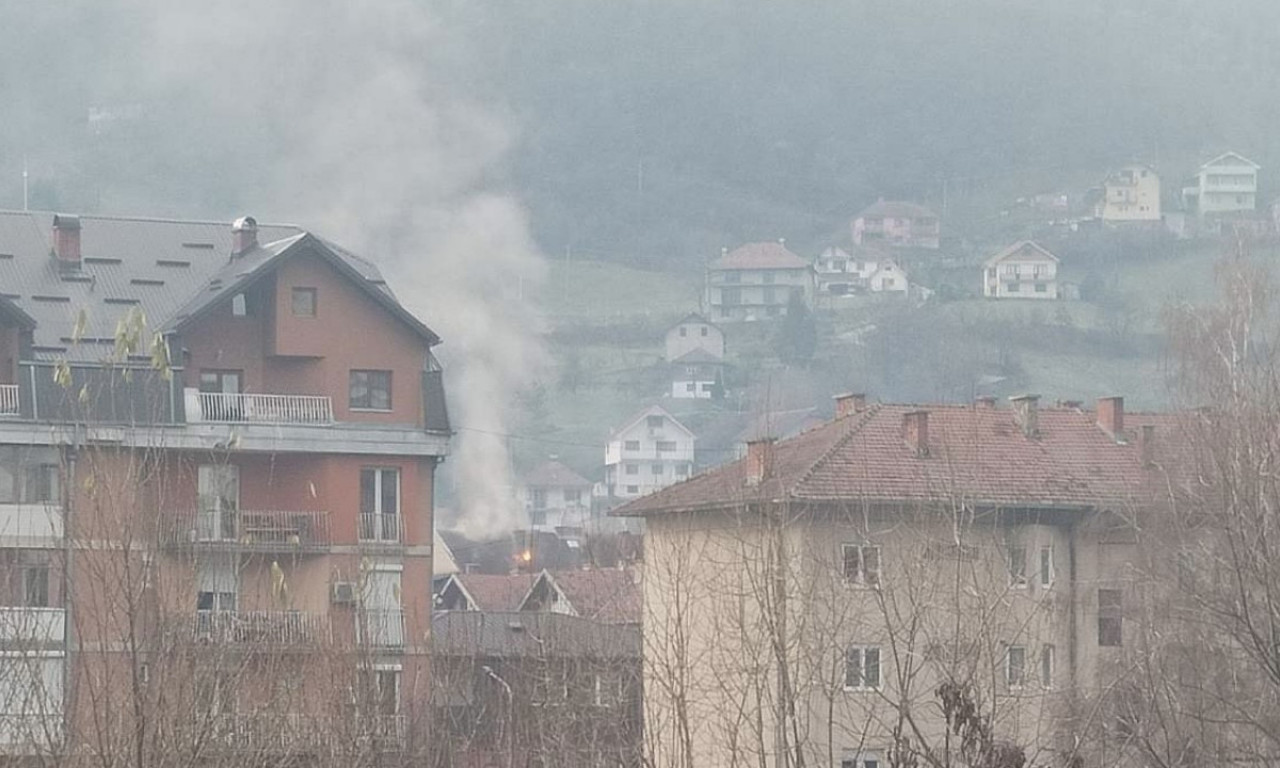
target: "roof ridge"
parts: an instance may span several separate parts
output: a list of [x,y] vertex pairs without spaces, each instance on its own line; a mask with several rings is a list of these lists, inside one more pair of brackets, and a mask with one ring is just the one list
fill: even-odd
[[[151,217],[136,215],[85,214],[76,214],[80,220],[121,221],[151,223],[190,224],[230,226],[229,221],[206,219],[187,219],[171,217]],[[56,211],[4,209],[0,208],[0,215],[29,216],[34,214],[43,215],[55,215]],[[259,222],[258,227],[287,228],[292,228],[303,232],[308,231],[299,225],[285,222]]]
[[[882,404],[876,402],[857,416],[861,418],[849,421],[853,422],[846,428],[845,434],[841,436],[825,451],[803,472],[786,492],[789,494],[812,476],[813,473],[839,449],[841,448],[869,422],[871,418],[882,409]],[[840,419],[833,424],[840,425]]]

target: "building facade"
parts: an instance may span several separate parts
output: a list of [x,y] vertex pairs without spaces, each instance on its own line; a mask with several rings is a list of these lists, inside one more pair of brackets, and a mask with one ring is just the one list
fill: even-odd
[[660,406],[652,406],[637,413],[609,436],[605,451],[605,481],[608,494],[611,498],[626,499],[639,497],[689,477],[693,471],[695,435]]
[[934,212],[923,206],[905,201],[886,201],[882,199],[859,213],[850,223],[850,232],[855,245],[883,245],[902,248],[918,248],[934,250],[940,248],[940,219]]
[[[1168,434],[1162,416],[1125,414],[1122,398],[1103,398],[1093,413],[1073,404],[1043,409],[1035,396],[1017,397],[1007,409],[989,399],[970,405],[876,405],[854,394],[839,398],[835,421],[791,439],[754,441],[743,459],[624,506],[616,512],[646,519],[646,557],[643,583],[646,727],[654,764],[880,766],[891,760],[971,762],[979,751],[1009,750],[1034,765],[1111,765],[1136,751],[1133,720],[1124,719],[1120,677],[1144,657],[1142,600],[1153,597],[1138,539],[1144,513],[1170,479],[1160,447]],[[975,713],[973,746],[951,737],[960,711]]]
[[1157,222],[1161,220],[1161,192],[1159,176],[1147,165],[1135,164],[1123,167],[1107,177],[1104,182],[1104,194],[1099,206],[1099,214],[1103,221],[1112,223],[1133,222]]
[[725,352],[724,332],[713,323],[698,313],[691,313],[683,318],[668,330],[665,337],[665,360],[672,362],[685,355],[696,350],[700,350],[717,359],[723,359]]
[[813,277],[811,265],[790,250],[781,241],[746,244],[732,251],[725,250],[708,268],[705,289],[705,302],[713,319],[720,321],[749,321],[770,319],[785,316],[793,294],[806,302],[811,301],[813,294]]
[[1254,211],[1257,207],[1258,172],[1261,166],[1234,152],[1227,152],[1202,164],[1190,183],[1183,190],[1184,202],[1188,210],[1195,212],[1199,217]]
[[[5,635],[8,688],[0,737],[9,752],[56,755],[166,749],[190,755],[265,754],[317,763],[341,753],[346,765],[371,759],[408,760],[425,750],[426,701],[434,474],[447,449],[449,429],[439,368],[430,350],[440,339],[398,302],[373,264],[294,227],[196,222],[67,216],[0,212],[0,283],[7,294],[0,318],[0,515],[8,529],[2,553],[26,588],[10,593],[2,614],[23,628]],[[40,661],[37,688],[20,681],[37,657]]]
[[883,249],[863,246],[830,246],[821,253],[814,263],[817,291],[837,295],[846,295],[860,291],[875,292],[907,292],[910,286],[907,274]]
[[1032,241],[1020,241],[989,258],[983,265],[983,296],[990,298],[1056,299],[1060,296],[1057,275],[1058,259],[1050,252]]
[[593,483],[554,458],[539,465],[525,474],[521,481],[529,525],[532,529],[551,532],[573,530],[581,530],[591,517]]

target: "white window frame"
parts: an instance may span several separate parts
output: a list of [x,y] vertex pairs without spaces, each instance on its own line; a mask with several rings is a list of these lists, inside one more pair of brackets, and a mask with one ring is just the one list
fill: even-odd
[[[873,645],[854,645],[846,648],[844,652],[843,675],[842,685],[844,690],[848,692],[879,691],[883,689],[883,656],[881,647]],[[876,659],[876,680],[874,685],[867,685],[867,658],[868,652],[874,652]],[[857,658],[857,684],[851,686],[849,680],[850,662],[855,653]]]
[[1055,647],[1051,644],[1046,644],[1041,647],[1039,663],[1039,675],[1042,688],[1049,690],[1055,688],[1053,684],[1056,660],[1055,655]]
[[882,768],[885,764],[880,752],[872,750],[856,750],[850,749],[845,751],[840,761],[840,768]]
[[[1005,679],[1006,687],[1011,690],[1019,690],[1026,686],[1026,647],[1011,645],[1006,648],[1005,659]],[[1020,660],[1015,668],[1014,659],[1016,654]]]
[[[840,554],[841,577],[846,584],[872,589],[879,589],[883,581],[883,559],[881,546],[863,543],[842,543]],[[857,573],[851,578],[847,568],[848,558],[847,551],[855,547],[858,551],[858,560]],[[868,579],[868,574],[872,572],[867,569],[867,551],[875,551],[875,557],[874,580]]]
[[1051,587],[1056,579],[1056,565],[1054,555],[1054,549],[1052,545],[1042,545],[1039,550],[1039,559],[1038,563],[1039,567],[1038,577],[1040,586],[1044,588]]
[[[1009,544],[1005,550],[1005,566],[1008,579],[1008,586],[1012,589],[1027,589],[1029,581],[1027,571],[1027,547],[1021,544]],[[1020,565],[1015,560],[1015,553],[1021,553]]]

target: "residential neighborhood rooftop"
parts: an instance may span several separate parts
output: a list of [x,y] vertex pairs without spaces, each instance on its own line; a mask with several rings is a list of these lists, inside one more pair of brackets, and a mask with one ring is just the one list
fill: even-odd
[[783,242],[766,241],[745,244],[724,254],[711,264],[711,269],[717,270],[778,269],[802,269],[810,266],[809,262],[788,249]]

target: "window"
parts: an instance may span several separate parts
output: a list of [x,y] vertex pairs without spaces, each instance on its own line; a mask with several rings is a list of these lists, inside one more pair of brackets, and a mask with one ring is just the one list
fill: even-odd
[[663,464],[659,463],[654,463],[651,467],[651,471],[654,476],[662,476],[664,471]]
[[1009,283],[1007,286],[1007,291],[1011,293],[1018,292],[1020,291],[1020,284],[1016,283]]
[[677,450],[677,445],[675,441],[657,441],[657,450],[660,452],[673,452]]
[[3,565],[4,591],[0,596],[0,605],[34,608],[51,607],[50,593],[50,555],[48,550],[7,549],[0,552],[0,561]]
[[400,474],[397,468],[363,468],[360,473],[360,539],[368,541],[400,541]]
[[1025,588],[1027,584],[1026,553],[1026,548],[1021,546],[1010,546],[1007,551],[1007,565],[1009,580],[1009,586],[1013,588]]
[[1055,576],[1054,570],[1053,551],[1052,546],[1045,545],[1040,548],[1039,567],[1039,579],[1041,587],[1047,587],[1052,584]]
[[210,370],[206,369],[200,371],[198,387],[200,392],[205,393],[236,394],[240,393],[243,379],[243,372],[239,370]]
[[762,289],[762,303],[768,305],[777,303],[777,295],[774,287],[770,286]]
[[529,494],[532,506],[536,509],[541,509],[547,507],[547,495],[545,489],[530,489]]
[[1122,645],[1122,591],[1115,589],[1098,589],[1098,645],[1105,647],[1117,647]]
[[660,415],[651,415],[647,417],[646,423],[649,429],[661,429],[664,424],[664,417]]
[[316,317],[317,293],[316,288],[299,287],[293,287],[291,291],[291,314],[296,317]]
[[637,464],[629,464],[631,463],[625,465],[624,470],[626,475],[637,475],[639,472]]
[[568,504],[577,504],[581,502],[581,490],[577,489],[566,489],[563,493],[565,502]]
[[1012,689],[1020,688],[1024,685],[1025,677],[1026,649],[1021,646],[1009,646],[1006,651],[1005,678],[1006,685]]
[[770,271],[764,271],[762,277],[762,283],[767,285],[771,285],[775,283],[776,277],[775,273]]
[[843,566],[843,573],[846,582],[869,587],[880,587],[880,547],[870,545],[844,544],[842,548]]
[[0,449],[0,503],[34,504],[47,503],[60,504],[60,481],[59,466],[51,463],[29,464],[22,464],[16,449]]
[[844,690],[878,690],[881,686],[880,663],[880,647],[867,647],[855,646],[847,648],[845,656],[845,671]]
[[351,370],[349,376],[349,404],[351,409],[387,411],[391,409],[392,395],[392,372],[385,370]]
[[683,337],[687,337],[687,329],[684,325],[679,328],[679,336],[683,338]]
[[1016,277],[1018,273],[1018,265],[1014,264],[1007,264],[1003,266],[1003,271],[1006,276],[1012,276]]
[[840,768],[880,768],[882,763],[879,753],[875,752],[854,752],[846,751],[845,756],[841,758]]
[[1039,293],[1043,293],[1047,292],[1047,284],[1043,283],[1036,283],[1034,287],[1035,292]]
[[400,686],[400,669],[374,669],[369,675],[366,689],[372,697],[373,710],[375,714],[383,716],[393,716],[399,714]]
[[741,282],[741,274],[735,271],[729,271],[724,274],[723,282],[736,284]]
[[1041,647],[1040,664],[1040,678],[1041,686],[1046,689],[1051,689],[1053,685],[1054,657],[1054,645],[1045,645]]
[[614,706],[622,701],[622,683],[621,676],[616,673],[601,673],[595,675],[594,684],[594,702],[596,706],[605,707]]
[[244,317],[248,315],[248,307],[245,293],[236,293],[232,299],[232,315],[236,317]]
[[882,281],[882,287],[885,289],[892,289],[895,285],[896,279],[891,277],[889,278],[884,278]]
[[736,305],[741,304],[741,288],[721,288],[721,303],[724,305]]
[[624,444],[624,450],[631,451],[640,451],[640,440],[627,440]]
[[626,493],[631,494],[637,494],[639,491],[639,487],[636,485],[626,485]]
[[690,465],[681,463],[676,465],[675,470],[677,476],[687,476],[690,471]]
[[700,334],[703,338],[708,336],[708,328],[704,326],[700,328]]
[[685,391],[691,393],[696,392],[696,382],[688,382],[685,386]]

